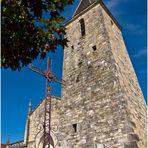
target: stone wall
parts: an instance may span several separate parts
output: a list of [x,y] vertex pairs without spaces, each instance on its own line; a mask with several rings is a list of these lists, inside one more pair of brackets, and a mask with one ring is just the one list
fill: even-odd
[[121,87],[124,92],[124,101],[126,101],[127,122],[127,127],[131,130],[129,131],[125,129],[125,133],[126,131],[129,139],[129,141],[125,144],[130,146],[130,142],[135,142],[135,140],[139,148],[146,148],[146,106],[142,92],[139,86],[138,80],[137,78],[131,62],[126,48],[123,39],[121,31],[118,28],[113,22],[105,11],[103,10],[104,21],[108,35],[115,61],[116,61],[116,65],[118,72]]
[[[119,74],[114,56],[110,42],[110,39],[104,22],[103,9],[99,4],[82,15],[72,22],[67,26],[67,36],[70,41],[68,48],[65,49],[64,58],[63,79],[66,80],[67,86],[63,89],[63,93],[61,106],[60,119],[60,133],[59,144],[63,148],[69,147],[86,148],[93,148],[95,144],[104,144],[104,146],[109,148],[114,147],[123,148],[125,144],[128,140],[127,134],[124,130],[127,125],[126,101],[124,98],[124,92],[120,83],[120,79]],[[81,37],[80,25],[79,20],[84,17],[86,29],[86,33],[85,37]],[[77,126],[77,131],[75,131],[74,126]],[[96,50],[94,52],[93,47],[96,46]]]
[[[44,106],[45,100],[42,100],[42,101],[35,109],[31,114],[29,118],[29,124],[28,128],[29,128],[27,135],[28,135],[27,148],[42,148],[43,142],[43,129],[44,115],[44,111],[45,107]],[[60,109],[59,105],[60,99],[57,97],[52,97],[52,105],[51,124],[51,135],[54,141],[54,145],[58,144],[57,143],[57,137],[59,117],[58,118],[59,113],[59,109]],[[52,146],[50,147],[52,148]]]

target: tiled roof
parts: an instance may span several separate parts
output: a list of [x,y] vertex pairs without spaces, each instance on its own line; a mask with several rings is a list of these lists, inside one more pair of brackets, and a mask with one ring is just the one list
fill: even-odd
[[24,141],[22,140],[23,141],[19,141],[12,143],[9,144],[9,148],[24,148]]
[[1,144],[1,148],[6,148],[7,145],[5,144]]
[[75,16],[84,10],[96,1],[97,0],[81,0],[80,3],[75,12],[74,15]]

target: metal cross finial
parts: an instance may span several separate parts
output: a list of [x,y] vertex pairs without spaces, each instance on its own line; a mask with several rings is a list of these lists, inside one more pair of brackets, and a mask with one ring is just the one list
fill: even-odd
[[7,144],[8,146],[10,143],[10,135],[8,135]]

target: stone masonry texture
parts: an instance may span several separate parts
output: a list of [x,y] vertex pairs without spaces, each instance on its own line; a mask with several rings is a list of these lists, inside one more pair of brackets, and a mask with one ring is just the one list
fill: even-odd
[[[52,114],[51,125],[52,130],[51,135],[54,141],[54,147],[57,148],[146,148],[146,105],[135,73],[126,48],[123,39],[121,31],[114,19],[111,17],[102,5],[103,4],[98,3],[80,15],[67,24],[66,36],[70,42],[68,44],[64,51],[63,74],[63,78],[66,82],[66,86],[62,90],[62,94],[61,99],[52,98]],[[31,114],[29,118],[28,130],[26,129],[28,138],[27,148],[41,148],[42,146],[41,140],[43,135],[42,127],[44,111],[44,99]],[[81,28],[79,20],[84,19],[86,32],[85,36],[81,37]]]

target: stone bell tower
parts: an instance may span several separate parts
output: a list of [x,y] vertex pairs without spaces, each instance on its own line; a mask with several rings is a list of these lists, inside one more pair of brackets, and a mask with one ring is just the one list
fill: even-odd
[[62,91],[62,96],[60,104],[59,119],[58,145],[56,146],[59,148],[146,148],[146,105],[135,73],[122,37],[121,28],[117,21],[106,7],[101,0],[81,0],[79,5],[74,14],[72,19],[66,24],[67,32],[67,37],[70,42],[64,52],[63,78],[66,82],[66,86]]

